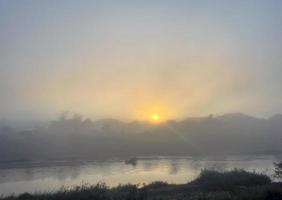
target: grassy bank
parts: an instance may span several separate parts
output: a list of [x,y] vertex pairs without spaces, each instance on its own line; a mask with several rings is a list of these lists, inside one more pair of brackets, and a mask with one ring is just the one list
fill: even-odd
[[26,193],[18,196],[13,196],[2,198],[0,200],[141,200],[150,199],[154,200],[161,199],[176,199],[180,200],[184,199],[191,200],[282,200],[282,183],[272,183],[270,178],[265,175],[247,172],[242,170],[235,170],[227,172],[221,172],[205,170],[195,180],[189,183],[185,184],[176,185],[163,182],[155,182],[148,185],[144,185],[140,187],[137,185],[124,185],[112,188],[107,187],[105,184],[98,184],[94,186],[86,185],[69,189],[63,189],[55,193],[31,194]]

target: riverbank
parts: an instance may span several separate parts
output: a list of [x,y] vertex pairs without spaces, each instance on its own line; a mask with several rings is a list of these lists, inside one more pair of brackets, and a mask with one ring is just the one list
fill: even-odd
[[282,183],[272,182],[268,176],[261,174],[248,172],[241,170],[234,170],[227,172],[221,172],[205,170],[194,180],[186,184],[170,184],[163,182],[156,182],[146,185],[123,185],[116,187],[110,188],[103,184],[98,184],[93,186],[87,185],[71,188],[65,188],[53,193],[38,193],[31,194],[27,193],[16,196],[12,196],[0,198],[2,200],[78,200],[76,199],[87,200],[93,199],[98,200],[119,200],[123,199],[132,200],[159,199],[165,199],[212,200],[218,200],[222,199],[227,200],[251,199],[256,200],[271,200],[282,199]]

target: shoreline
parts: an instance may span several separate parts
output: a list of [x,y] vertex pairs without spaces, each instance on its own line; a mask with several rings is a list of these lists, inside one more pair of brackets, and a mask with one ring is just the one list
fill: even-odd
[[[109,187],[102,183],[94,185],[89,185],[85,184],[80,186],[76,186],[68,188],[63,188],[59,191],[43,193],[25,193],[15,196],[0,196],[0,200],[41,200],[50,199],[54,200],[69,199],[91,200],[89,199],[104,200],[126,199],[130,200],[163,199],[189,199],[198,200],[203,199],[207,200],[220,199],[228,199],[232,200],[245,198],[259,200],[278,199],[282,199],[282,182],[272,182],[270,178],[266,175],[242,170],[234,170],[222,172],[217,171],[203,170],[198,177],[186,184],[167,184],[169,183],[159,181],[144,185],[137,184],[137,185],[132,184],[120,185],[116,187]],[[275,198],[269,198],[269,196],[275,196]]]

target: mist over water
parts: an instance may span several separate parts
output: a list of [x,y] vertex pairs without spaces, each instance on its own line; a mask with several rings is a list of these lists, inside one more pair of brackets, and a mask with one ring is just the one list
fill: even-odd
[[202,169],[227,170],[231,170],[235,168],[242,169],[249,171],[254,171],[272,176],[273,174],[273,163],[282,158],[278,156],[260,156],[239,156],[217,157],[161,157],[157,156],[151,157],[139,157],[136,165],[126,165],[123,160],[93,161],[72,163],[67,161],[59,163],[55,163],[51,166],[45,166],[42,163],[32,164],[27,167],[20,164],[7,168],[2,165],[0,169],[0,194],[8,195],[14,193],[18,194],[24,192],[55,191],[59,189],[63,186],[78,186],[82,184],[95,184],[104,181],[107,185],[112,187],[117,185],[130,183],[135,184],[147,184],[156,181],[166,181],[170,183],[182,184],[191,181],[197,177]]

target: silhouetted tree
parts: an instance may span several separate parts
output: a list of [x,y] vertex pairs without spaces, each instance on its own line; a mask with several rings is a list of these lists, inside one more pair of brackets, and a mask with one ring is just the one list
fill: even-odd
[[278,163],[274,163],[275,167],[275,177],[280,178],[282,178],[282,162]]

